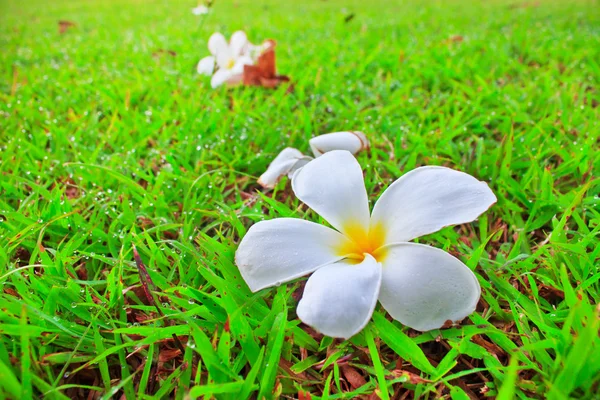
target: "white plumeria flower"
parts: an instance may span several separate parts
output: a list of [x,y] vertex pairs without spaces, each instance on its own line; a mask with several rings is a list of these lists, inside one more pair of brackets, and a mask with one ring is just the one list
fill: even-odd
[[442,250],[422,244],[410,243],[412,239],[435,232],[444,227],[472,221],[497,201],[487,184],[467,174],[444,167],[430,166],[414,169],[395,181],[381,196],[370,214],[367,194],[360,165],[348,151],[331,151],[305,165],[293,178],[292,187],[297,197],[330,223],[335,229],[299,219],[282,218],[259,222],[252,226],[243,239],[236,253],[236,262],[243,277],[253,292],[315,272],[308,280],[297,310],[298,318],[321,333],[335,337],[349,338],[360,331],[369,321],[378,300],[393,318],[414,329],[424,331],[440,328],[448,321],[459,321],[473,312],[480,296],[480,286],[473,272],[459,260]]
[[[233,33],[228,44],[225,38],[221,33],[215,33],[209,38],[208,45],[209,50],[212,55],[202,58],[198,64],[197,69],[198,73],[206,75],[212,75],[211,86],[215,88],[225,83],[236,83],[241,81],[244,69],[244,65],[253,65],[251,57],[247,55],[248,40],[246,34],[242,31],[238,31]],[[213,75],[215,65],[219,68]]]
[[194,8],[192,8],[192,13],[195,15],[205,15],[209,13],[209,8],[206,6],[201,4]]
[[327,152],[334,150],[346,150],[354,154],[358,153],[360,151],[369,147],[369,143],[364,133],[357,131],[347,131],[343,132],[336,132],[322,135],[312,138],[309,142],[311,148],[316,158]]
[[[282,176],[286,175],[290,178],[313,158],[305,155],[295,148],[285,148],[276,157],[257,181],[262,187],[273,189]],[[346,150],[354,154],[369,147],[369,143],[364,133],[357,131],[346,131],[342,132],[337,132],[321,135],[310,139],[309,144],[316,158],[327,152],[334,150]]]
[[258,183],[265,188],[274,188],[281,177],[287,174],[289,178],[299,169],[308,163],[313,158],[304,155],[297,149],[288,147],[281,151],[271,163],[265,172],[259,178]]

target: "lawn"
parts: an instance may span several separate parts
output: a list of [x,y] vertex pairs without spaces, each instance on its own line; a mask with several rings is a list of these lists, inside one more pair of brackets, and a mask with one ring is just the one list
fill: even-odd
[[[216,0],[208,16],[192,16],[193,1],[69,0],[23,2],[0,0],[0,371],[0,399],[139,398],[454,399],[599,399],[600,391],[600,6],[598,1],[343,1],[336,0],[286,1]],[[455,327],[420,333],[392,320],[380,305],[364,331],[346,341],[321,335],[300,322],[295,313],[305,278],[252,294],[241,277],[233,258],[239,242],[253,223],[283,216],[324,222],[294,196],[286,177],[270,192],[256,182],[276,154],[288,145],[309,153],[308,138],[344,129],[364,131],[371,142],[371,149],[357,154],[372,202],[394,180],[419,165],[441,165],[460,170],[489,183],[499,202],[473,223],[451,227],[418,240],[454,254],[475,272],[483,291],[476,312]],[[197,61],[208,54],[207,39],[216,30],[228,35],[242,28],[253,42],[275,38],[279,71],[291,77],[293,88],[210,87],[209,78],[196,74]],[[59,20],[75,23],[59,34]]]

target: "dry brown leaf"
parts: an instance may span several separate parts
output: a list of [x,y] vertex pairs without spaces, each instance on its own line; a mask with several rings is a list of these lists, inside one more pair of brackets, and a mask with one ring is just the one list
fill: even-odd
[[539,292],[540,296],[548,301],[558,300],[562,300],[566,297],[565,296],[563,291],[557,288],[541,283],[539,283]]
[[59,34],[63,34],[67,32],[70,29],[76,27],[76,25],[74,22],[66,20],[59,20],[58,22],[58,26]]
[[298,392],[298,400],[311,400],[312,398],[310,392],[306,391],[300,390]]
[[165,49],[159,48],[159,49],[153,52],[152,55],[153,57],[157,57],[165,55],[168,55],[174,57],[178,54],[174,51],[169,49]]
[[154,223],[153,222],[150,218],[143,216],[138,216],[138,221],[142,229],[146,229],[154,227]]
[[14,297],[20,298],[20,295],[14,289],[10,288],[4,288],[4,293],[8,294]]
[[175,348],[171,348],[169,349],[164,349],[160,351],[159,358],[159,362],[167,362],[176,358],[180,355],[182,354],[180,349]]
[[299,348],[300,356],[301,361],[306,360],[304,359],[308,358],[308,351],[304,348],[301,347]]
[[463,41],[464,39],[465,38],[461,35],[454,35],[450,37],[449,38],[442,41],[441,44],[445,45],[449,45],[455,43],[459,43]]
[[417,384],[430,383],[433,381],[425,379],[414,373],[409,371],[400,369],[398,369],[391,371],[391,373],[394,378],[404,377],[408,378],[408,382],[412,384]]
[[13,255],[13,260],[14,262],[15,260],[19,267],[22,267],[29,264],[29,260],[31,259],[31,254],[29,250],[24,247],[19,247],[15,252],[14,257]]
[[88,274],[85,261],[84,263],[82,260],[79,265],[76,267],[75,271],[77,275],[77,278],[81,280],[88,280]]
[[449,320],[446,320],[442,326],[441,329],[445,329],[449,328],[453,326],[453,321]]
[[465,381],[458,379],[457,381],[457,385],[466,393],[470,400],[478,400],[480,397],[476,395],[466,383]]
[[162,234],[165,239],[174,240],[176,240],[179,236],[178,232],[176,231],[163,231]]
[[274,88],[285,82],[289,82],[289,77],[282,75],[277,75],[276,71],[275,42],[274,40],[268,40],[269,45],[266,50],[263,51],[258,58],[256,65],[245,65],[242,80],[244,85],[251,86],[260,86],[268,88]]
[[293,363],[283,358],[280,358],[279,366],[288,374],[288,376],[296,378],[301,381],[305,381],[310,380],[310,377],[305,373],[307,372],[302,372],[296,373],[291,370]]
[[366,384],[366,380],[364,378],[356,369],[349,365],[342,365],[340,368],[346,380],[349,382],[353,389],[356,389]]
[[62,184],[64,185],[64,193],[67,198],[71,200],[74,199],[79,198],[81,194],[81,192],[75,181],[71,178],[66,178],[62,180]]
[[485,339],[480,335],[475,335],[472,337],[472,341],[477,344],[485,348],[489,353],[493,354],[496,358],[500,357],[504,357],[506,356],[506,352],[501,348],[497,345]]
[[301,324],[301,328],[318,342],[323,339],[323,334],[320,333],[315,330],[311,327],[307,325]]
[[399,62],[403,63],[406,59],[406,54],[404,50],[401,50],[399,54],[399,59],[398,57]]

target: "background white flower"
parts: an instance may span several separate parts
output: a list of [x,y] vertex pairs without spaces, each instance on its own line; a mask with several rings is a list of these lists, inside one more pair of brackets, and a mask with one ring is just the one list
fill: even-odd
[[195,15],[205,15],[209,13],[209,9],[207,6],[200,4],[197,7],[193,8],[192,9],[192,13]]
[[[354,154],[369,147],[369,143],[364,133],[357,131],[346,131],[325,134],[313,138],[309,140],[309,144],[316,158],[329,151],[336,150],[346,150]],[[280,178],[286,175],[290,178],[313,158],[305,155],[295,148],[285,148],[276,157],[261,176],[258,181],[260,185],[266,188],[274,188]]]
[[459,321],[474,311],[480,295],[480,286],[473,272],[459,260],[442,250],[408,241],[448,226],[472,221],[497,201],[487,184],[465,173],[442,167],[430,166],[412,170],[394,182],[381,196],[370,213],[361,167],[349,151],[331,151],[307,164],[294,175],[292,187],[297,197],[330,223],[335,229],[299,219],[283,218],[259,222],[251,227],[236,252],[236,262],[243,277],[253,292],[315,272],[307,281],[303,297],[298,305],[297,314],[302,321],[329,336],[348,338],[360,331],[368,322],[378,300],[393,318],[414,329],[425,331],[442,327],[446,321]]
[[[215,33],[209,38],[208,45],[211,56],[205,57],[199,61],[197,68],[198,73],[206,75],[212,75],[211,82],[211,86],[214,88],[226,83],[236,83],[241,81],[244,68],[244,65],[252,65],[253,61],[247,53],[247,49],[249,44],[246,34],[242,31],[237,31],[231,35],[229,43],[221,33]],[[216,65],[217,71],[212,74]]]

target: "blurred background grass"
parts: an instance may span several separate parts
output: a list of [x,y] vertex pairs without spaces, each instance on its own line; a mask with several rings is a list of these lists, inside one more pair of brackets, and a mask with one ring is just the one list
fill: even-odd
[[[157,1],[63,1],[22,3],[0,0],[0,335],[0,393],[7,398],[158,397],[211,396],[234,399],[250,397],[335,398],[481,398],[596,398],[600,379],[598,236],[600,13],[597,1],[299,2],[252,1],[216,2],[207,17],[192,16],[193,3]],[[314,135],[345,129],[364,130],[372,141],[372,150],[359,156],[372,200],[401,173],[424,164],[447,165],[489,181],[499,203],[475,223],[444,230],[422,240],[452,252],[474,269],[483,287],[482,303],[462,327],[420,334],[388,320],[380,308],[365,331],[347,342],[322,337],[299,323],[294,310],[302,286],[299,282],[251,295],[232,261],[237,242],[255,220],[285,216],[318,219],[292,196],[284,180],[275,191],[258,196],[256,180],[279,150],[288,145],[308,152],[307,140]],[[205,42],[214,30],[229,34],[243,28],[253,42],[276,39],[279,71],[293,78],[294,92],[256,88],[210,89],[207,78],[195,74],[197,60],[208,54]],[[144,298],[131,250],[135,243],[156,286],[154,293],[163,316]],[[60,35],[58,25],[61,20],[75,24]],[[185,349],[179,350],[171,335],[177,334]]]

